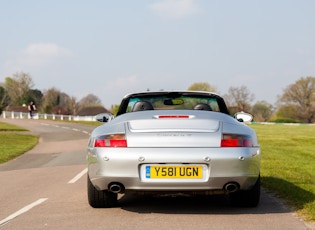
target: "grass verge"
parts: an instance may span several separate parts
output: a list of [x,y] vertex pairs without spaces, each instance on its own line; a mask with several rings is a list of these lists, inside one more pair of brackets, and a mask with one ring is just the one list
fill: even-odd
[[286,200],[288,204],[294,208],[298,213],[306,217],[306,220],[311,221],[315,221],[315,169],[314,165],[315,159],[315,126],[310,126],[302,125],[298,126],[278,125],[250,125],[257,133],[261,147],[262,153],[262,163],[261,168],[262,186],[267,188]]
[[14,125],[1,122],[0,123],[0,132],[7,131],[28,131],[27,129]]
[[38,137],[33,135],[23,134],[16,133],[22,131],[27,131],[26,129],[13,125],[0,122],[0,164],[8,161],[15,158],[20,155],[33,148],[38,142]]

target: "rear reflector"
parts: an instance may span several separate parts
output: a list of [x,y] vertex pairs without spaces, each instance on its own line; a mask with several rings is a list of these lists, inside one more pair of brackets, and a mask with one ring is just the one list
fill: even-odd
[[124,134],[113,134],[109,135],[99,136],[99,137],[95,139],[94,146],[95,147],[127,147],[127,141]]
[[253,147],[253,142],[250,136],[234,134],[223,134],[223,137],[221,141],[221,147]]

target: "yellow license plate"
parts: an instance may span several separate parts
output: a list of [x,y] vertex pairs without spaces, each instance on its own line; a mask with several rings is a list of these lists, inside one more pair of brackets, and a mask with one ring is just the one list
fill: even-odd
[[177,178],[182,179],[201,179],[202,177],[202,166],[146,166],[146,178],[152,179],[161,178],[166,179],[164,178],[175,179]]

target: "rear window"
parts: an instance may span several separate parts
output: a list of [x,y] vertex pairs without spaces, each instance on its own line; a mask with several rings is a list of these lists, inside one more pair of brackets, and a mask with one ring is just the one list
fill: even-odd
[[138,97],[134,98],[130,98],[127,108],[126,112],[132,112],[134,108],[136,103],[142,101],[150,103],[153,107],[154,110],[192,110],[196,109],[209,110],[213,111],[220,112],[218,102],[216,98],[195,97],[187,96],[183,96],[174,98],[170,98],[166,96],[155,96],[151,97],[147,97],[143,98]]

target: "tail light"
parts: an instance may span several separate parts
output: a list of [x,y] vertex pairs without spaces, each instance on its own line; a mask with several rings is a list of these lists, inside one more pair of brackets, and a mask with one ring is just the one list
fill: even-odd
[[94,142],[94,147],[127,147],[127,141],[125,137],[125,134],[109,134],[111,135],[106,135],[97,137]]
[[234,134],[223,134],[221,142],[221,147],[253,147],[253,142],[250,136]]

